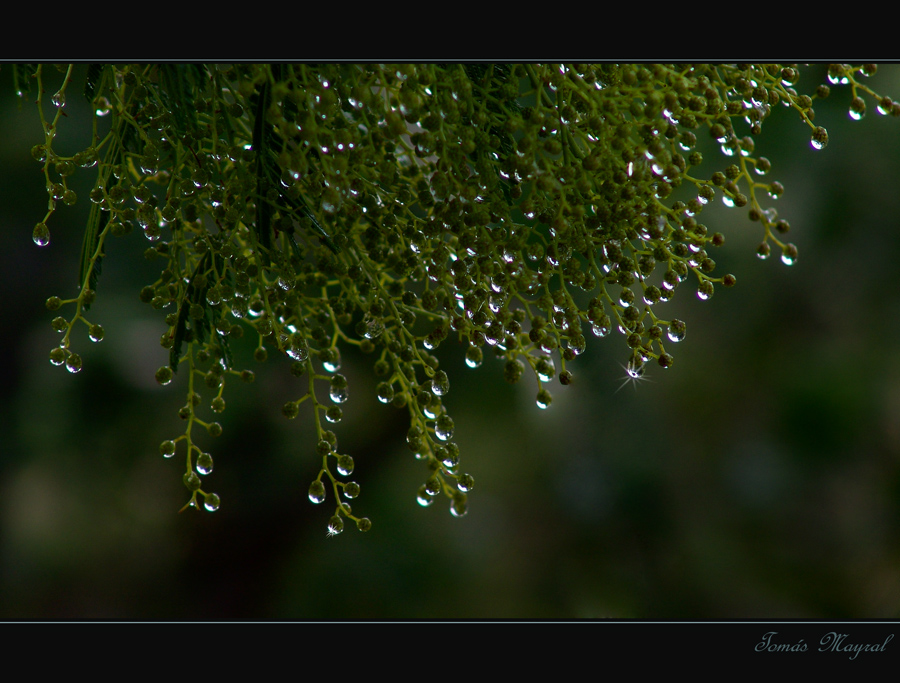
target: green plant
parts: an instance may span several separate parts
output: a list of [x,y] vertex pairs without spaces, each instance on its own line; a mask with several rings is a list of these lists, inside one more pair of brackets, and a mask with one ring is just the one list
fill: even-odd
[[[781,106],[794,110],[820,150],[829,140],[825,129],[815,124],[814,102],[829,96],[831,85],[847,85],[851,118],[865,115],[867,96],[879,113],[900,116],[900,106],[865,85],[876,66],[835,64],[828,67],[828,83],[799,95],[797,65],[530,64],[65,65],[47,102],[47,83],[60,75],[46,65],[14,65],[16,87],[24,98],[33,94],[44,130],[44,139],[31,150],[41,164],[49,197],[48,212],[33,229],[39,247],[50,244],[53,215],[59,206],[81,202],[67,180],[80,169],[94,175],[75,296],[48,298],[53,327],[63,336],[50,362],[79,373],[82,357],[73,349],[75,329],[85,327],[92,342],[104,339],[104,327],[89,318],[109,239],[134,239],[137,227],[147,241],[146,257],[160,263],[159,277],[138,294],[166,320],[160,343],[170,351],[170,362],[155,373],[164,386],[186,375],[186,401],[177,413],[186,423],[182,434],[159,445],[162,456],[186,458],[187,506],[219,508],[219,497],[203,488],[213,468],[213,456],[199,447],[196,430],[222,434],[215,416],[226,409],[225,386],[254,380],[253,372],[236,364],[232,346],[250,342],[259,362],[281,354],[304,388],[280,409],[291,420],[308,406],[316,419],[313,446],[322,466],[308,493],[314,504],[332,499],[335,509],[327,524],[330,535],[344,530],[345,519],[364,532],[372,526],[366,517],[356,516],[360,485],[350,479],[355,463],[340,449],[334,429],[351,389],[341,372],[341,350],[352,346],[372,355],[377,399],[409,414],[408,445],[425,467],[417,499],[424,507],[445,496],[454,515],[464,515],[475,478],[462,467],[453,424],[441,398],[450,390],[449,376],[433,352],[450,337],[466,346],[465,362],[471,369],[483,364],[485,350],[504,364],[504,378],[519,381],[526,370],[537,377],[538,408],[549,408],[548,381],[576,381],[577,361],[591,337],[619,336],[627,374],[633,382],[654,362],[671,368],[673,345],[685,339],[686,323],[656,313],[689,280],[699,298],[708,299],[718,286],[733,287],[733,274],[718,274],[712,251],[725,243],[723,234],[699,221],[705,206],[717,197],[761,226],[760,259],[776,248],[787,266],[797,262],[798,248],[785,240],[791,226],[770,205],[785,189],[768,176],[772,163],[753,152],[766,120]],[[85,96],[94,108],[92,144],[68,158],[54,152],[57,134],[65,133],[66,98]],[[712,137],[722,156],[704,158],[697,136]]]

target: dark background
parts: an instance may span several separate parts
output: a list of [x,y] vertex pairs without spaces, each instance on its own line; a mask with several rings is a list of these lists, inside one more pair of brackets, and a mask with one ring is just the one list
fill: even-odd
[[[588,352],[571,365],[577,381],[569,388],[553,383],[554,403],[546,412],[534,407],[534,378],[512,387],[502,381],[502,365],[488,356],[480,370],[466,369],[461,350],[446,342],[438,351],[453,387],[444,402],[454,419],[464,467],[477,478],[467,517],[456,520],[442,501],[424,510],[415,500],[426,473],[404,444],[405,415],[376,402],[370,358],[344,351],[351,396],[337,430],[341,451],[354,455],[362,494],[352,506],[375,523],[368,535],[350,529],[334,539],[324,533],[333,505],[312,506],[305,492],[318,467],[310,414],[287,422],[279,407],[304,390],[276,358],[261,366],[241,355],[258,376],[255,385],[228,384],[222,438],[198,438],[216,460],[207,484],[223,498],[218,513],[177,512],[188,498],[181,481],[182,462],[161,458],[157,444],[180,433],[185,377],[162,389],[152,375],[166,360],[161,315],[136,299],[140,287],[154,281],[159,271],[139,255],[147,245],[139,233],[111,242],[90,320],[105,325],[106,340],[92,345],[83,326],[74,335],[73,348],[84,356],[84,371],[74,376],[47,362],[57,338],[42,302],[50,295],[73,296],[88,186],[76,207],[60,209],[50,222],[52,242],[45,250],[33,245],[30,232],[47,207],[42,176],[28,150],[42,141],[35,104],[15,105],[8,65],[0,66],[0,299],[4,302],[0,406],[0,618],[217,619],[221,618],[366,619],[403,618],[851,618],[900,616],[900,357],[896,340],[900,246],[900,121],[877,115],[872,99],[863,122],[848,119],[849,90],[840,88],[814,108],[831,141],[823,152],[810,148],[808,126],[779,106],[755,143],[787,190],[774,205],[789,222],[801,256],[793,267],[755,257],[762,227],[717,201],[700,219],[727,239],[715,255],[721,273],[736,273],[739,285],[701,303],[686,282],[658,313],[687,321],[687,339],[672,348],[676,364],[668,371],[651,365],[646,382],[622,388],[625,347],[620,336],[589,340]],[[88,143],[84,105],[72,100],[60,133],[60,152],[73,153]],[[892,64],[867,81],[879,93],[900,97],[900,67]],[[797,89],[810,93],[825,77],[822,66],[804,72]],[[706,150],[706,175],[731,162]]]

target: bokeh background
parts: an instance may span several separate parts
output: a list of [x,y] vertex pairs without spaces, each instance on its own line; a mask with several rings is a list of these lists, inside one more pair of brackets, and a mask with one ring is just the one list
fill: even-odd
[[[46,205],[42,174],[28,150],[42,140],[35,105],[16,105],[9,66],[0,64],[0,287],[5,331],[0,336],[0,618],[251,619],[544,618],[851,618],[900,616],[900,294],[900,121],[877,115],[873,100],[860,123],[848,119],[849,90],[839,88],[816,106],[816,121],[831,133],[826,150],[811,149],[808,129],[796,115],[778,106],[755,143],[787,190],[774,205],[789,222],[801,257],[792,267],[754,256],[762,231],[740,210],[711,205],[701,219],[727,239],[715,255],[721,273],[736,273],[738,285],[701,303],[687,284],[659,311],[687,322],[687,338],[673,348],[674,368],[649,367],[647,382],[621,388],[626,351],[622,338],[590,339],[588,352],[571,365],[577,381],[567,388],[554,383],[551,409],[537,410],[533,377],[511,387],[502,380],[502,364],[489,357],[478,371],[466,368],[461,349],[446,341],[438,354],[452,381],[445,403],[454,419],[464,467],[477,478],[467,517],[454,519],[445,503],[420,508],[415,493],[427,474],[405,446],[405,415],[376,401],[370,357],[343,353],[351,394],[338,434],[341,450],[355,456],[362,493],[353,510],[374,520],[372,532],[325,537],[331,504],[312,506],[305,492],[317,469],[310,415],[285,421],[279,407],[304,391],[277,360],[262,366],[239,354],[258,377],[254,385],[228,385],[220,439],[199,438],[217,462],[208,486],[223,497],[220,511],[176,513],[187,499],[178,462],[160,457],[157,444],[180,433],[185,377],[162,389],[152,375],[168,359],[158,340],[165,328],[160,315],[138,301],[137,291],[157,277],[139,233],[110,243],[91,320],[105,325],[106,340],[92,345],[80,329],[73,345],[84,356],[84,371],[74,376],[48,363],[48,352],[58,340],[42,302],[50,295],[73,296],[86,200],[53,216],[51,246],[37,249],[30,236]],[[62,152],[73,153],[89,142],[85,105],[72,101],[60,134]],[[886,65],[867,83],[880,93],[900,97],[900,65]],[[826,76],[822,64],[804,72],[797,89],[810,93]],[[706,148],[708,174],[730,163]]]

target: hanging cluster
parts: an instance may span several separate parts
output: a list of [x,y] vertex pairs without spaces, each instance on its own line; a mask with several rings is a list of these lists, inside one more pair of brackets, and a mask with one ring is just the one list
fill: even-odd
[[[314,449],[322,468],[307,492],[312,502],[336,501],[327,531],[337,535],[349,519],[363,532],[372,526],[347,503],[359,495],[352,456],[340,452],[334,431],[351,392],[341,370],[341,349],[353,345],[373,357],[377,400],[409,413],[408,447],[427,469],[417,500],[425,507],[444,495],[456,517],[465,514],[474,479],[462,469],[452,420],[443,402],[451,383],[434,352],[449,337],[466,346],[466,365],[479,368],[487,351],[504,363],[504,378],[515,383],[528,371],[538,380],[537,407],[550,406],[549,381],[573,382],[572,362],[587,349],[587,338],[619,333],[629,376],[638,379],[649,361],[672,367],[671,345],[685,339],[685,323],[656,313],[689,280],[701,300],[736,282],[732,274],[717,274],[712,252],[725,238],[701,222],[702,210],[717,197],[762,225],[761,259],[777,248],[788,266],[797,260],[797,247],[781,240],[790,225],[762,202],[782,195],[781,183],[765,180],[772,164],[754,153],[754,138],[779,105],[796,110],[819,150],[827,144],[827,132],[814,123],[813,102],[830,94],[827,84],[804,96],[795,89],[801,70],[793,65],[476,64],[90,65],[83,92],[95,109],[93,144],[72,157],[57,156],[53,147],[75,71],[70,65],[45,117],[45,66],[15,66],[17,89],[35,88],[46,139],[32,150],[43,171],[51,203],[33,234],[39,247],[50,243],[48,223],[58,204],[77,202],[65,180],[80,167],[95,172],[76,298],[47,300],[50,310],[72,305],[72,315],[52,320],[63,337],[50,360],[77,373],[82,359],[70,347],[73,326],[86,323],[92,341],[103,339],[103,329],[84,318],[94,297],[107,239],[140,231],[161,271],[138,295],[166,318],[161,340],[171,359],[155,376],[168,385],[181,367],[188,378],[183,434],[160,445],[163,456],[173,457],[183,441],[189,504],[218,509],[218,495],[204,491],[201,477],[212,472],[212,457],[194,442],[195,427],[217,437],[223,428],[202,412],[222,413],[226,380],[253,381],[253,372],[235,367],[229,344],[244,335],[254,339],[256,361],[283,354],[305,388],[280,409],[291,420],[307,403],[315,417]],[[830,65],[829,82],[850,85],[852,118],[865,114],[867,94],[882,114],[900,115],[900,106],[860,82],[875,66]],[[724,157],[705,160],[697,145],[701,136],[712,137]]]

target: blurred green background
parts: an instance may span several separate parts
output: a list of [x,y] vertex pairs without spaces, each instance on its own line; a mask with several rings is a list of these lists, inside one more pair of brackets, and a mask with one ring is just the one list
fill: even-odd
[[[687,338],[672,349],[676,364],[669,371],[650,365],[647,382],[619,390],[627,355],[621,337],[589,340],[588,352],[571,365],[577,381],[568,388],[554,383],[551,409],[536,409],[534,378],[509,387],[492,357],[478,371],[466,368],[461,349],[446,341],[438,354],[452,381],[445,403],[454,419],[464,467],[477,478],[467,517],[456,520],[442,501],[424,510],[415,500],[426,473],[405,446],[405,414],[377,403],[370,358],[345,352],[343,370],[352,391],[337,432],[341,450],[355,456],[362,493],[353,510],[374,520],[372,532],[325,537],[332,504],[312,506],[305,492],[317,469],[310,415],[287,422],[279,407],[304,391],[282,363],[242,361],[258,374],[254,385],[227,385],[223,437],[199,440],[216,458],[207,486],[223,498],[218,513],[177,512],[187,499],[180,463],[160,457],[157,444],[180,433],[185,377],[161,389],[152,374],[168,357],[159,344],[163,317],[137,300],[138,290],[158,277],[139,232],[110,243],[91,320],[106,328],[106,340],[91,345],[83,328],[73,338],[85,369],[75,376],[49,364],[48,353],[58,339],[42,302],[50,295],[73,296],[87,200],[57,212],[50,224],[53,242],[43,250],[33,244],[30,232],[47,207],[42,175],[28,150],[42,140],[35,105],[14,102],[9,65],[0,69],[0,283],[6,316],[0,399],[0,618],[224,619],[229,618],[349,619],[422,618],[845,618],[900,617],[900,351],[896,342],[900,229],[900,121],[877,114],[872,100],[863,122],[848,119],[849,90],[834,87],[832,97],[816,104],[816,122],[830,131],[829,146],[818,153],[809,146],[809,129],[780,105],[755,141],[758,155],[768,156],[786,192],[774,205],[789,222],[801,257],[793,267],[754,256],[762,228],[718,201],[702,213],[703,223],[726,234],[726,244],[715,253],[719,273],[736,273],[739,285],[701,303],[686,283],[660,312],[687,321]],[[72,100],[60,134],[62,153],[74,153],[90,139],[85,105]],[[900,65],[886,65],[868,83],[880,93],[900,98]],[[826,77],[822,64],[803,73],[797,90],[811,93]],[[707,175],[731,162],[705,147]]]

